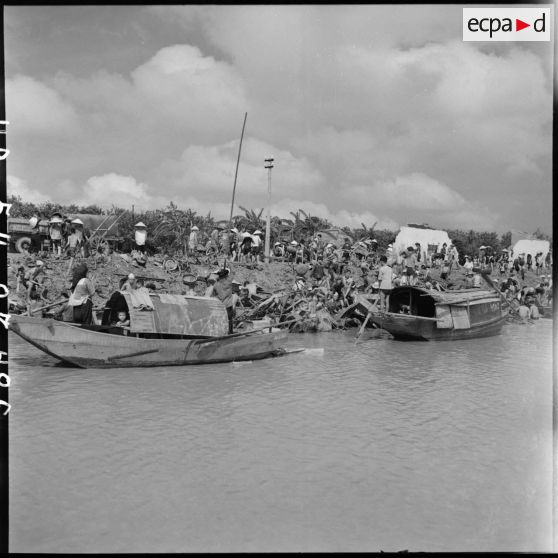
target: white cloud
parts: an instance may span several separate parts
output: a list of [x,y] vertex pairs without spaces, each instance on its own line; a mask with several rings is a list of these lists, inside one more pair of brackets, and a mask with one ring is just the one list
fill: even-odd
[[[264,166],[264,158],[274,157],[274,168],[272,172],[272,194],[274,198],[300,194],[306,196],[313,191],[317,191],[324,178],[306,157],[295,157],[290,151],[284,150],[254,138],[246,137],[243,143],[237,180],[236,205],[261,206],[267,203],[267,172]],[[235,140],[224,144],[210,146],[192,145],[185,150],[179,160],[168,160],[162,166],[161,178],[169,192],[178,197],[183,197],[183,192],[196,192],[196,197],[203,199],[209,197],[229,200],[232,196],[239,141]]]
[[84,186],[79,188],[80,192],[74,191],[73,202],[79,205],[97,204],[103,207],[109,208],[113,205],[119,207],[130,208],[133,203],[138,210],[147,210],[165,206],[167,203],[163,197],[159,195],[150,194],[148,185],[137,181],[133,176],[124,176],[114,173],[109,173],[101,176],[94,176],[89,178]]
[[69,134],[77,132],[78,124],[76,113],[72,105],[65,100],[60,93],[41,82],[28,76],[18,75],[11,79],[6,80],[6,111],[7,119],[10,123],[9,128],[10,133],[25,134],[45,134],[53,137],[62,134]]
[[444,211],[465,205],[466,201],[461,195],[444,184],[421,173],[414,173],[404,176],[398,176],[394,180],[381,182],[368,189],[360,189],[361,196],[374,200],[378,200],[382,207],[389,208],[402,208],[420,211],[425,210]]
[[304,199],[299,200],[295,199],[287,198],[271,204],[271,214],[276,215],[283,218],[292,219],[291,212],[296,212],[299,208],[312,216],[327,219],[333,226],[347,226],[357,228],[361,228],[362,224],[371,227],[376,223],[376,229],[395,229],[399,226],[394,220],[381,218],[369,211],[348,211],[343,209],[337,210],[331,210],[326,204]]
[[[551,222],[551,133],[552,111],[551,67],[545,45],[480,45],[462,42],[460,7],[339,6],[177,6],[151,8],[142,24],[145,37],[160,36],[143,61],[119,51],[121,73],[84,69],[80,77],[62,72],[39,81],[30,75],[13,77],[7,92],[8,114],[16,114],[10,127],[11,169],[39,189],[75,202],[70,184],[85,185],[89,177],[102,178],[103,187],[125,179],[141,203],[199,203],[200,213],[212,207],[228,216],[242,117],[249,112],[239,171],[236,204],[258,209],[267,203],[267,176],[262,159],[273,155],[276,160],[272,175],[273,203],[315,203],[315,209],[349,224],[363,218],[393,223],[424,222],[445,226],[528,226],[533,220]],[[38,146],[31,130],[60,130],[68,135]],[[81,47],[54,24],[59,48],[74,48],[79,61]],[[188,44],[176,44],[176,21],[183,21]],[[173,25],[172,44],[165,44],[166,31]],[[75,196],[90,197],[75,185]],[[118,195],[124,201],[128,200],[125,187]],[[25,103],[16,98],[20,87]]]
[[40,191],[29,187],[27,181],[24,180],[16,176],[8,175],[7,178],[7,196],[17,196],[21,197],[23,201],[27,202],[40,203],[48,201],[49,197]]

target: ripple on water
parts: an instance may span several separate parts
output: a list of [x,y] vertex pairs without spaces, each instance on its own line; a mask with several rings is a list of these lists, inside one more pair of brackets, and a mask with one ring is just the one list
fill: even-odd
[[354,332],[292,336],[289,345],[321,350],[261,361],[203,366],[87,371],[56,366],[54,360],[10,335],[10,404],[10,550],[21,552],[121,552],[377,550],[549,551],[552,414],[551,321],[541,321],[531,328],[508,326],[503,334],[493,338],[447,343],[404,343],[383,339],[354,342]]

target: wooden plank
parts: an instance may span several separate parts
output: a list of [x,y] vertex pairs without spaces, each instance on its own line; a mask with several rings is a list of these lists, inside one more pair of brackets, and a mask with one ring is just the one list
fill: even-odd
[[453,325],[455,329],[469,329],[471,326],[468,311],[466,307],[451,306],[451,314],[453,321]]
[[451,313],[449,305],[437,305],[436,307],[437,327],[441,329],[453,328],[453,322]]
[[215,298],[176,296],[163,296],[163,300],[169,302],[163,302],[158,294],[151,294],[151,300],[155,309],[151,311],[141,310],[132,307],[130,295],[125,291],[124,295],[129,307],[131,331],[135,333],[154,333],[187,335],[216,336],[224,335],[228,330],[228,322],[226,310],[223,304]]

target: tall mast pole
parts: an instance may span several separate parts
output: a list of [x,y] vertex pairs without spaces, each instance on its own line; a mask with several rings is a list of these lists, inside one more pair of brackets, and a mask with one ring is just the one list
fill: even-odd
[[239,147],[236,167],[234,180],[232,197],[230,214],[229,223],[229,227],[232,227],[232,222],[234,203],[236,187],[238,171],[242,144],[245,128],[247,117],[247,111],[245,115],[241,135]]

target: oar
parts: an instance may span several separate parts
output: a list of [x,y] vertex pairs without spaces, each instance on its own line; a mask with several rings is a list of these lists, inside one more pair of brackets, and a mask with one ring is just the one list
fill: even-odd
[[64,302],[67,302],[68,299],[64,298],[53,303],[34,309],[29,311],[29,315],[52,307],[60,304]]
[[501,291],[497,288],[492,280],[489,275],[485,273],[481,273],[481,277],[495,290],[502,299],[503,301],[507,302],[506,298],[505,297]]

